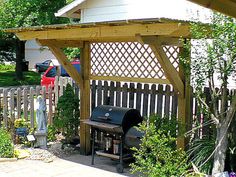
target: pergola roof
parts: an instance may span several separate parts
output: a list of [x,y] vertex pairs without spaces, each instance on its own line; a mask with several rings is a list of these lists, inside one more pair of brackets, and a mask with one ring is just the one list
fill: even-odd
[[200,5],[210,9],[218,11],[225,14],[236,18],[236,0],[187,0],[189,1]]
[[188,21],[177,20],[173,20],[164,18],[156,18],[154,19],[146,19],[130,20],[120,21],[102,22],[81,24],[74,24],[52,25],[42,26],[28,27],[14,28],[4,30],[7,32],[15,33],[21,40],[40,39],[71,39],[75,40],[98,41],[112,41],[117,40],[119,41],[136,40],[135,36],[138,34],[144,36],[148,36],[157,35],[173,37],[190,37],[190,26]]

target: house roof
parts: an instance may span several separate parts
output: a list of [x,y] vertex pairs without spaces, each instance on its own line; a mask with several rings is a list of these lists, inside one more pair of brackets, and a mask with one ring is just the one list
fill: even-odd
[[202,6],[213,10],[218,11],[225,14],[236,18],[236,0],[188,0],[188,1],[198,4]]
[[55,16],[58,17],[67,17],[80,18],[80,10],[79,5],[85,1],[87,0],[74,0],[73,2],[65,6],[59,10],[57,11],[59,12],[55,13]]

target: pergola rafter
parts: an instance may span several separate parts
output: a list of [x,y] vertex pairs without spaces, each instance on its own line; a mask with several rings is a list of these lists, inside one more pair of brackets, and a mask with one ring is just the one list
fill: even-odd
[[[95,23],[91,24],[65,25],[57,25],[12,29],[5,30],[8,32],[13,32],[22,40],[36,39],[41,45],[48,46],[62,65],[74,80],[79,84],[81,92],[81,113],[80,117],[81,121],[80,126],[81,150],[83,154],[87,154],[90,150],[90,134],[89,127],[82,122],[90,117],[90,79],[98,79],[120,81],[141,82],[145,82],[167,84],[172,84],[179,98],[178,105],[178,117],[183,123],[187,123],[190,118],[190,112],[189,108],[190,102],[189,76],[185,76],[181,66],[174,66],[173,62],[179,64],[174,56],[174,61],[170,62],[170,56],[168,57],[163,47],[166,46],[177,46],[179,53],[185,51],[181,50],[182,42],[179,38],[186,38],[190,37],[190,26],[188,22],[182,21],[175,21],[167,19],[151,19],[149,20],[135,20],[112,22]],[[67,59],[62,50],[65,47],[76,47],[81,48],[81,73],[79,74]],[[98,75],[94,70],[95,65],[91,66],[92,58],[91,53],[94,60],[99,59],[98,66],[101,70],[97,70]],[[184,138],[178,138],[177,146],[184,148],[185,142]],[[137,69],[143,70],[146,74],[137,74]],[[103,56],[110,65],[108,66],[103,62]],[[103,66],[111,73],[104,72]],[[91,52],[92,50],[99,50],[100,52]],[[121,55],[118,50],[121,50],[124,52]],[[136,58],[132,55],[141,55]],[[168,53],[173,56],[173,51]],[[136,67],[136,70],[132,70],[132,67]],[[101,52],[102,50],[106,50],[107,52]],[[147,53],[142,55],[142,51]],[[121,71],[122,65],[125,65]],[[124,50],[129,50],[129,52],[123,51]],[[174,52],[178,51],[174,48]],[[102,61],[103,65],[99,65]],[[98,44],[97,46],[92,44]],[[120,56],[114,56],[115,54]],[[160,72],[157,74],[154,72]],[[142,67],[141,65],[146,65]]]

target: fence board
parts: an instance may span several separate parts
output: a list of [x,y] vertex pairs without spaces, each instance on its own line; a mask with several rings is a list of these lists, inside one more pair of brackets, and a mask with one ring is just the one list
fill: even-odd
[[165,91],[166,95],[165,93],[165,99],[164,114],[165,116],[169,117],[170,113],[170,89],[171,89],[169,85],[166,85]]
[[8,93],[7,89],[4,89],[3,92],[3,116],[4,122],[3,120],[5,127],[7,127],[8,119],[8,104],[7,93]]
[[92,81],[91,92],[91,109],[93,112],[93,110],[96,106],[96,81],[94,80]]
[[34,90],[32,86],[30,89],[30,127],[33,128],[34,128],[34,116],[35,118],[34,113]]
[[160,116],[162,116],[162,109],[163,105],[162,107],[163,101],[163,85],[160,85],[159,83],[158,88],[159,93],[157,95],[157,114]]
[[103,92],[103,105],[109,105],[109,101],[108,90],[108,82],[106,81],[104,81]]
[[139,82],[137,85],[136,101],[136,109],[138,109],[141,113],[141,98],[142,94],[141,93],[142,86]]
[[155,113],[155,109],[156,95],[156,85],[154,84],[152,84],[151,88],[150,103],[150,115]]
[[52,89],[51,84],[48,88],[48,96],[49,100],[47,101],[49,101],[48,108],[48,124],[51,125],[52,125]]
[[97,106],[100,106],[102,103],[102,81],[98,81],[97,92]]
[[24,118],[27,122],[28,120],[28,95],[27,90],[25,87],[23,90],[23,107],[24,105],[23,110]]
[[55,108],[57,106],[59,95],[59,79],[57,75],[55,78],[54,87],[55,101]]
[[146,84],[144,86],[144,92],[145,90],[143,97],[143,116],[147,116],[148,114],[148,99],[149,93],[148,95],[149,86],[150,85]]
[[116,82],[116,90],[117,88],[116,93],[116,106],[119,106],[120,108],[121,104],[121,86],[120,82]]
[[133,90],[135,90],[135,86],[134,83],[130,83],[130,87],[129,98],[129,108],[134,108],[134,95],[135,91]]
[[172,114],[170,115],[177,117],[177,110],[178,102],[178,98],[175,94],[172,98]]
[[9,111],[10,113],[10,117],[13,121],[15,118],[15,107],[14,102],[15,100],[14,95],[15,89],[11,89],[10,92],[10,100],[9,101],[10,105],[9,109],[10,107]]
[[128,97],[128,86],[126,82],[123,86],[122,99],[122,107],[127,107],[127,103],[128,99],[127,101]]
[[109,105],[114,106],[114,99],[115,101],[114,96],[114,91],[115,89],[114,82],[111,82],[110,85],[110,92],[109,96],[110,100],[109,101]]
[[21,90],[19,87],[17,90],[17,118],[20,119],[21,117]]

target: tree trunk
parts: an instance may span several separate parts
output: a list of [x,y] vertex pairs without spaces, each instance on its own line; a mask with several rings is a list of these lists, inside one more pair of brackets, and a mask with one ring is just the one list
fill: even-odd
[[[216,149],[215,149],[213,166],[212,173],[213,174],[219,173],[224,171],[225,165],[226,153],[228,146],[228,136],[229,128],[235,115],[236,107],[236,95],[233,95],[230,107],[227,111],[227,113],[224,118],[224,120],[222,116],[222,118],[219,125],[217,127],[216,145]],[[226,109],[222,109],[225,110],[226,113]]]
[[23,61],[25,58],[25,41],[20,41],[18,38],[16,41],[16,70],[15,68],[16,75],[16,79],[19,80],[23,80],[23,74],[22,67]]
[[219,126],[217,129],[216,145],[215,149],[216,148],[214,155],[214,159],[212,173],[213,174],[219,173],[224,171],[225,166],[226,152],[228,145],[227,128],[227,126],[224,122],[223,125]]

